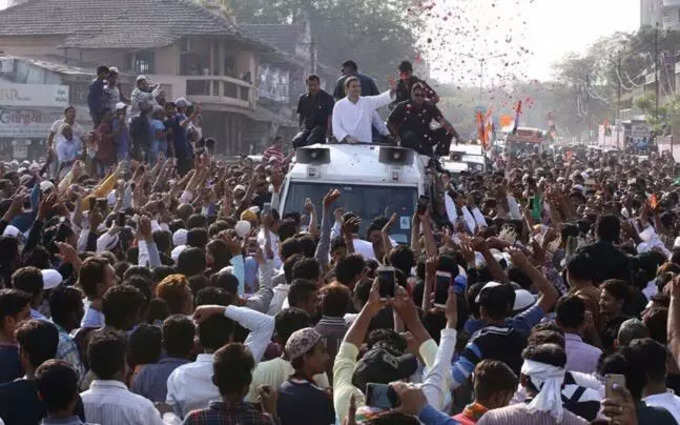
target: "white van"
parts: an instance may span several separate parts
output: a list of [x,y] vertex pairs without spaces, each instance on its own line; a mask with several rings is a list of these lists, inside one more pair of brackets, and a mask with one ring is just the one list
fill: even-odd
[[390,217],[396,211],[398,218],[391,232],[392,239],[399,243],[408,243],[410,236],[411,219],[416,207],[418,197],[426,193],[426,162],[413,150],[399,147],[368,144],[317,144],[297,149],[294,162],[285,178],[279,211],[283,214],[302,211],[306,198],[310,198],[319,209],[323,198],[331,188],[338,188],[342,193],[334,208],[342,207],[346,211],[352,211],[362,219],[361,232],[362,237],[373,219],[378,216]]

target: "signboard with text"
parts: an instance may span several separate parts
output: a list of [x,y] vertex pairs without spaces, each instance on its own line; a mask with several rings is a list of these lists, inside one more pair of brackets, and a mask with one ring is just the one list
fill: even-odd
[[47,138],[51,126],[53,122],[63,117],[63,110],[60,108],[39,108],[9,107],[0,105],[0,138]]
[[64,108],[69,105],[69,87],[64,85],[38,84],[17,84],[4,82],[0,81],[0,106],[27,107],[36,107],[40,106]]

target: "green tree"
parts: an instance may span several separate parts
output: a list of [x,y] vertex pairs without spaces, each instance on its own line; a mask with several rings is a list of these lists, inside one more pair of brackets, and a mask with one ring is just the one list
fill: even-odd
[[416,47],[416,35],[423,23],[417,18],[409,17],[407,10],[411,4],[411,0],[384,0],[378,1],[362,0],[231,0],[229,7],[240,22],[255,23],[290,23],[304,13],[309,16],[312,27],[312,35],[318,49],[320,62],[335,67],[345,60],[352,58],[358,63],[362,71],[373,75],[382,87],[386,87],[386,76],[396,74],[396,67],[401,60],[408,59],[413,60],[418,54]]

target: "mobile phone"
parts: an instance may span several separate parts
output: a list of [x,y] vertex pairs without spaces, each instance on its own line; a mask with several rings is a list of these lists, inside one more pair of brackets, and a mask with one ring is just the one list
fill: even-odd
[[117,216],[116,225],[120,227],[124,227],[126,223],[125,213],[120,212]]
[[263,204],[263,209],[262,211],[263,215],[267,215],[271,214],[271,203],[269,202]]
[[448,296],[448,290],[452,283],[452,277],[451,273],[443,271],[436,271],[436,282],[435,297],[434,304],[445,304],[447,300]]
[[106,209],[108,205],[108,200],[105,198],[97,198],[96,201],[96,205],[98,209],[102,210],[102,211]]
[[367,383],[366,390],[366,403],[368,406],[383,409],[391,409],[399,405],[399,397],[389,384],[371,383]]
[[389,266],[382,266],[377,269],[377,274],[379,282],[379,290],[381,298],[390,298],[394,297],[395,291],[395,276],[396,268]]
[[248,253],[249,256],[253,256],[256,255],[257,251],[257,239],[253,237],[249,238],[248,239],[248,243],[247,247]]
[[606,374],[604,378],[605,378],[605,397],[609,399],[617,397],[613,389],[615,384],[616,385],[624,388],[626,384],[625,375],[621,374]]
[[417,207],[417,211],[418,215],[422,215],[426,213],[429,203],[429,197],[424,195],[421,195],[418,200]]

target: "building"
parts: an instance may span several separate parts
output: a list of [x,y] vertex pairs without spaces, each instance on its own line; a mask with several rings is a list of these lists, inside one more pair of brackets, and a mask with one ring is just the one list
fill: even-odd
[[654,27],[658,23],[661,29],[668,30],[680,30],[680,0],[640,0],[640,26],[650,26]]
[[306,77],[313,73],[320,76],[322,88],[332,91],[336,76],[329,68],[318,62],[318,53],[311,34],[311,26],[307,18],[301,17],[291,24],[256,24],[240,23],[239,26],[247,36],[261,41],[276,48],[278,53],[262,55],[257,77],[258,107],[250,137],[257,140],[278,135],[291,139],[298,130],[296,109],[299,96],[306,91]]
[[[76,105],[76,120],[84,128],[91,128],[92,124],[87,106],[88,87],[92,78],[92,70],[28,58],[12,56],[0,56],[0,158],[35,159],[44,157],[46,153],[45,142],[51,126],[54,121],[63,117],[64,109],[70,105]],[[131,90],[135,78],[122,76],[121,85],[125,91]]]
[[[167,100],[182,96],[201,105],[203,134],[215,137],[218,142],[215,152],[225,155],[248,153],[251,144],[246,142],[251,122],[257,117],[258,99],[257,77],[261,58],[281,58],[285,56],[274,47],[246,35],[217,7],[206,7],[188,0],[120,0],[114,3],[102,0],[31,0],[0,11],[0,50],[7,56],[23,57],[85,70],[92,76],[97,65],[117,66],[126,78],[133,78],[140,73],[161,84]],[[70,103],[82,101],[81,95],[71,92]]]

